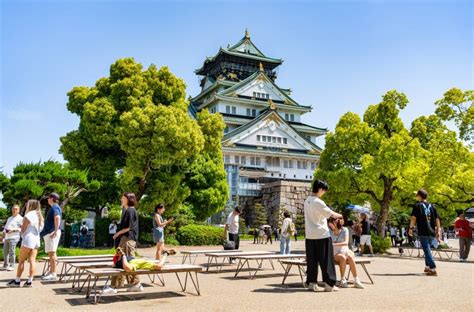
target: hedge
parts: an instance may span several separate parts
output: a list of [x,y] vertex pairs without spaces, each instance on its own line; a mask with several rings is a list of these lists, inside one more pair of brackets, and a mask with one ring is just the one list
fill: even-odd
[[179,228],[176,237],[180,245],[189,245],[193,246],[202,245],[221,245],[223,242],[223,238],[224,232],[223,228],[213,227],[215,226],[197,225],[187,225]]
[[[387,238],[383,238],[373,232],[371,232],[371,242],[373,249],[374,253],[378,253],[382,254],[386,252],[391,246],[391,243],[390,238],[386,237]],[[367,253],[370,251],[366,245],[365,248],[364,252]]]

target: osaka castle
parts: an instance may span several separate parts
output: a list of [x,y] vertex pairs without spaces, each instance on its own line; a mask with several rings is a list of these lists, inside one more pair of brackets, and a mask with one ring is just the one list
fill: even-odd
[[273,58],[264,54],[252,41],[247,30],[244,37],[234,45],[219,49],[214,56],[206,58],[201,68],[194,71],[199,77],[201,92],[190,100],[189,113],[195,117],[197,112],[206,109],[210,112],[222,115],[226,126],[222,143],[224,162],[230,194],[226,209],[228,211],[237,206],[241,208],[248,225],[252,225],[253,211],[255,203],[261,203],[267,210],[270,225],[275,223],[282,207],[295,213],[302,213],[304,199],[308,196],[314,172],[319,162],[321,148],[316,145],[316,138],[326,134],[327,129],[321,128],[301,122],[301,116],[312,110],[311,105],[297,103],[291,96],[291,89],[278,86],[276,82],[277,76],[277,68],[283,63],[282,59]]

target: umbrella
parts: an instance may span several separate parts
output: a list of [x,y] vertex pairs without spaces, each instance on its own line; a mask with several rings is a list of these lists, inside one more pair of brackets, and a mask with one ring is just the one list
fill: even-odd
[[355,205],[351,204],[347,206],[346,209],[353,210],[351,211],[362,213],[370,213],[370,210],[367,208],[359,205]]
[[268,225],[263,225],[262,228],[269,228],[272,226]]

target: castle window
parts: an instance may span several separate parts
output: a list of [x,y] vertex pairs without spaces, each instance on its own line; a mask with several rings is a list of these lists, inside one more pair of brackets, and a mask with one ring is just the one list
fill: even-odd
[[230,163],[230,155],[225,155],[224,162],[225,163]]
[[231,113],[231,109],[230,106],[226,106],[226,113],[229,114]]
[[285,115],[285,120],[289,121],[287,120],[289,120],[289,116],[286,112]]
[[282,142],[282,138],[280,137],[278,137],[277,140],[280,145]]
[[234,114],[235,116],[236,112],[236,107],[234,106],[232,106],[232,114]]
[[257,135],[257,142],[260,142],[261,140],[261,136],[259,135]]
[[288,160],[284,160],[284,168],[289,168]]
[[246,156],[241,156],[241,163],[242,165],[246,165]]
[[251,112],[251,116],[255,117],[256,115],[256,109],[252,109]]
[[289,168],[293,168],[293,161],[292,160],[288,160],[288,162]]
[[283,138],[283,144],[287,144],[287,138]]
[[256,165],[259,166],[261,165],[261,162],[260,157],[256,157]]
[[290,121],[294,121],[294,114],[290,114]]
[[238,164],[239,162],[239,156],[237,155],[233,158],[235,158],[235,163]]

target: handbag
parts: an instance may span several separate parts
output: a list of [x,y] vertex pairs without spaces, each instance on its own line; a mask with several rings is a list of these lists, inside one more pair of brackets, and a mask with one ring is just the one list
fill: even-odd
[[228,234],[227,232],[226,239],[223,244],[224,251],[225,250],[235,250],[235,248],[236,246],[234,241],[230,241],[229,238],[229,234],[228,236],[229,232]]

